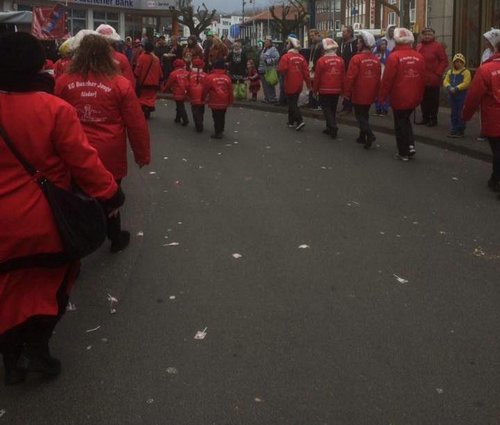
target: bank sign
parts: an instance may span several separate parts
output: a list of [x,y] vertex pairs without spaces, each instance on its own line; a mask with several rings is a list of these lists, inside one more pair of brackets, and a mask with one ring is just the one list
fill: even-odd
[[99,6],[119,8],[129,9],[152,10],[169,10],[170,8],[175,6],[175,0],[172,0],[171,2],[164,0],[74,0],[68,3],[71,4],[79,4],[91,6]]

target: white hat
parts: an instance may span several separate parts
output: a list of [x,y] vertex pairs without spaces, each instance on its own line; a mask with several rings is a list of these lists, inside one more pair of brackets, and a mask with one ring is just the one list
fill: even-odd
[[324,50],[333,50],[338,48],[338,45],[336,41],[330,38],[326,38],[322,40],[322,45]]
[[414,37],[413,33],[409,30],[405,28],[399,27],[401,28],[395,28],[394,33],[394,39],[397,44],[413,44],[414,42]]
[[72,40],[71,45],[71,50],[73,51],[79,48],[81,42],[85,36],[90,35],[97,35],[97,31],[86,29],[82,29],[84,30],[81,30],[73,37],[69,40]]
[[114,41],[118,41],[121,39],[120,36],[112,26],[106,24],[102,24],[97,27],[96,32],[100,35],[109,40]]
[[290,42],[295,49],[298,49],[300,46],[299,40],[297,38],[289,36],[287,40],[289,42]]
[[495,48],[500,42],[500,30],[498,29],[492,28],[491,30],[483,34],[483,37]]
[[369,32],[364,30],[360,30],[362,31],[359,31],[359,36],[362,38],[365,45],[365,46],[369,47],[373,47],[374,46],[376,42],[374,36]]

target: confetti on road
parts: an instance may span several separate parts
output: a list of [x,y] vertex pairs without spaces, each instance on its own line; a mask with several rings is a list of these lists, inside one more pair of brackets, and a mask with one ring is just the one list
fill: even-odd
[[238,253],[233,253],[232,256],[233,258],[238,259],[242,257],[242,255]]
[[452,177],[452,180],[457,181],[460,179],[457,177]]
[[92,349],[92,345],[90,345],[86,347],[86,350],[89,351]]
[[298,249],[306,249],[310,248],[310,246],[305,244],[301,244],[303,245],[299,245]]
[[177,242],[171,242],[173,243],[163,244],[163,246],[177,246],[181,245]]
[[6,410],[4,409],[0,409],[0,418],[1,418],[6,414]]
[[408,280],[401,277],[395,274],[393,274],[393,275],[399,283],[405,284],[409,282]]
[[381,232],[383,231],[379,232],[381,236],[382,235],[385,235],[385,232]]
[[170,296],[169,297],[170,300],[175,300],[176,298],[176,296],[172,295]]
[[418,221],[415,221],[411,224],[418,225],[419,224]]
[[164,156],[166,157],[163,157],[164,160],[168,160],[168,157]]
[[150,398],[146,400],[147,405],[148,404],[152,404],[154,403],[154,399],[152,398]]
[[194,339],[199,340],[204,340],[207,334],[207,327],[205,327],[204,330],[200,331],[197,331],[197,332],[194,337]]
[[143,237],[144,235],[143,231],[139,231],[137,234],[138,237]]
[[110,314],[115,314],[117,311],[115,307],[115,306],[118,302],[118,299],[108,293],[107,296],[107,300],[109,301],[110,305]]
[[441,235],[445,235],[447,233],[445,231],[441,231],[439,232]]
[[482,248],[480,247],[478,247],[474,249],[473,255],[478,257],[482,257],[486,255],[486,254]]
[[168,367],[166,370],[167,373],[173,375],[174,375],[178,374],[178,372],[177,368],[173,367]]
[[77,309],[76,305],[70,302],[68,302],[68,304],[66,308],[66,311],[76,311]]
[[154,171],[150,171],[149,173],[150,175],[154,175],[157,173]]
[[258,403],[260,402],[262,402],[264,401],[260,398],[257,397],[253,400]]
[[91,333],[96,331],[100,329],[101,327],[100,325],[96,327],[91,329],[86,330],[86,333]]
[[444,390],[441,388],[436,388],[437,393],[439,394],[443,394]]

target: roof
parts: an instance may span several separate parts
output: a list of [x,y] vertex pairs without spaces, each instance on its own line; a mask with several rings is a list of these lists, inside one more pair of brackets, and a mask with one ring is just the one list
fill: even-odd
[[[257,14],[256,15],[245,18],[245,26],[249,23],[253,23],[255,21],[263,21],[274,20],[274,19],[269,9],[266,10]],[[283,7],[281,6],[276,6],[274,10],[276,16],[281,17],[281,16],[283,12]],[[295,19],[294,15],[293,10],[287,15],[286,19],[291,21]]]

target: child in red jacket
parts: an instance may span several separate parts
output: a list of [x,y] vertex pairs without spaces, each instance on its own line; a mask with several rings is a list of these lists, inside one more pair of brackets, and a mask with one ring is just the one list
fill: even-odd
[[370,126],[369,121],[369,110],[371,106],[375,101],[380,87],[381,71],[381,67],[380,60],[372,53],[372,49],[375,44],[374,36],[370,32],[361,30],[358,39],[358,54],[354,55],[349,64],[345,82],[345,94],[346,98],[350,99],[354,107],[355,115],[359,125],[360,131],[357,142],[363,144],[365,149],[369,149],[376,139]]
[[174,96],[174,99],[176,103],[176,116],[174,122],[179,124],[182,120],[182,126],[187,126],[189,122],[184,103],[186,96],[186,90],[188,85],[189,75],[189,71],[187,71],[185,62],[181,59],[176,59],[174,62],[174,69],[169,76],[164,86],[163,91],[167,91],[171,90]]
[[218,139],[222,139],[225,125],[225,116],[228,105],[229,107],[233,102],[233,92],[231,78],[225,73],[225,64],[223,59],[216,61],[213,65],[213,70],[206,78],[204,83],[203,98],[208,100],[208,104],[212,112],[214,123],[214,128],[215,132],[211,136],[211,138]]
[[202,59],[197,58],[192,61],[192,69],[189,76],[188,95],[190,99],[193,119],[197,133],[203,131],[203,122],[205,107],[203,95],[203,87],[205,79],[207,75],[203,70],[206,65]]
[[260,77],[257,70],[256,70],[254,61],[251,59],[247,61],[247,78],[249,81],[249,90],[252,95],[252,101],[257,101],[257,95],[261,87],[260,82]]

